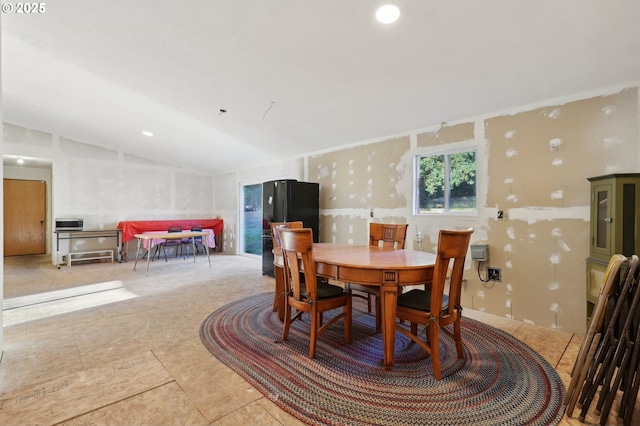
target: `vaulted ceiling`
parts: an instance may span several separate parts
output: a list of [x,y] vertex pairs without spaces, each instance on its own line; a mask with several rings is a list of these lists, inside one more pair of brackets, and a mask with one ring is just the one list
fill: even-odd
[[[601,88],[640,80],[640,3],[636,0],[482,0],[396,0],[402,14],[396,24],[384,25],[374,19],[375,8],[385,2],[366,0],[58,0],[46,3],[43,14],[1,14],[3,115],[6,122],[58,134],[71,139],[119,149],[172,164],[218,173],[406,132],[415,129]],[[144,130],[153,132],[153,137],[143,136]]]

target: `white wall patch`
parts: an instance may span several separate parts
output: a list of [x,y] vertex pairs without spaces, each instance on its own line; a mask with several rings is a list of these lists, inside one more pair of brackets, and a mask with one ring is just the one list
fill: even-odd
[[556,190],[551,193],[551,199],[562,199],[563,197],[563,191],[561,190]]
[[319,180],[325,178],[329,176],[329,170],[327,166],[319,166],[318,175],[317,173],[318,179]]
[[606,115],[608,115],[612,114],[616,112],[616,107],[614,106],[607,106],[602,108],[602,112]]
[[549,140],[549,147],[551,151],[555,151],[559,149],[562,143],[561,139],[557,138],[556,138]]
[[558,117],[561,114],[560,109],[557,108],[553,110],[547,115],[550,118],[554,119]]

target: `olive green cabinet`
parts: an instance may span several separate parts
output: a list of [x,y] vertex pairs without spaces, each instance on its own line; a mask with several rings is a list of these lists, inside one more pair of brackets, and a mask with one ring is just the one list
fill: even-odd
[[590,204],[590,246],[589,257],[586,262],[587,268],[587,291],[588,311],[589,315],[598,297],[605,271],[611,257],[615,254],[630,256],[637,253],[640,246],[640,227],[639,223],[640,203],[640,173],[638,174],[614,174],[590,178],[588,179],[591,185]]

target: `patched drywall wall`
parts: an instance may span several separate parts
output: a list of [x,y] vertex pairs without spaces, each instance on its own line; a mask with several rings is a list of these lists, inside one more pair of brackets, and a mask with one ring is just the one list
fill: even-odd
[[589,192],[586,178],[615,172],[636,170],[638,155],[638,127],[628,125],[638,118],[637,91],[629,89],[614,95],[597,97],[558,105],[554,105],[517,114],[492,118],[485,121],[485,136],[489,142],[490,167],[489,171],[490,183],[486,203],[506,208],[531,207],[566,207],[588,205]]
[[[589,186],[587,177],[616,172],[635,172],[639,170],[640,135],[637,86],[626,88],[610,89],[566,100],[559,100],[450,123],[440,123],[402,135],[311,155],[300,160],[306,163],[306,180],[320,183],[320,241],[367,245],[369,222],[408,223],[407,248],[435,252],[438,230],[473,228],[472,244],[489,244],[489,262],[479,264],[467,259],[462,305],[522,321],[582,333],[586,325],[586,259],[588,255],[589,221]],[[477,213],[464,215],[414,215],[413,210],[413,191],[414,159],[416,155],[460,148],[477,149]],[[487,265],[502,269],[502,282],[484,282]],[[217,195],[235,189],[242,178],[232,182],[229,175],[229,185],[218,187]],[[496,219],[499,210],[504,211],[504,220]],[[262,173],[246,171],[254,179]],[[264,181],[273,177],[266,173]]]
[[192,173],[184,172],[175,172],[175,209],[190,212],[200,212],[205,211],[210,212],[214,212],[213,191],[213,181],[210,176],[197,175]]
[[322,211],[320,222],[320,241],[360,244],[368,240],[368,222],[373,221],[392,223],[406,223],[406,216],[395,216],[395,209],[404,208],[411,202],[411,193],[406,193],[402,184],[407,175],[411,176],[410,147],[409,136],[384,141],[340,150],[309,157],[308,162],[310,181],[320,183],[320,204]]
[[237,246],[238,230],[239,192],[236,173],[229,173],[222,175],[218,175],[215,180],[216,212],[224,221],[223,239],[224,241],[224,250],[231,253],[236,253]]
[[442,123],[438,129],[417,134],[417,147],[430,147],[454,143],[458,143],[462,141],[473,140],[475,136],[474,131],[474,122],[469,122],[449,126],[445,123]]
[[[51,133],[25,128],[8,123],[3,123],[3,138],[4,142],[16,143],[18,144],[35,147],[50,148],[53,146],[53,138]],[[10,154],[6,150],[2,154]]]
[[321,184],[323,191],[320,202],[321,206],[325,209],[358,208],[372,208],[390,209],[406,205],[409,194],[405,194],[398,186],[399,181],[410,171],[411,164],[403,161],[410,148],[409,137],[405,137],[376,143],[344,149],[309,158],[310,179]]
[[490,245],[490,266],[502,268],[502,283],[481,284],[478,280],[470,280],[463,300],[475,308],[547,326],[579,331],[586,323],[585,261],[589,246],[589,185],[587,177],[616,172],[638,171],[638,91],[634,88],[614,94],[543,107],[515,114],[490,118],[484,121],[484,135],[488,144],[488,181],[486,205],[504,211],[505,220],[487,217],[487,237],[480,242]]
[[[52,160],[51,202],[49,222],[58,217],[83,217],[85,229],[114,229],[120,221],[129,220],[185,219],[213,218],[219,216],[214,210],[214,177],[191,172],[175,166],[161,163],[128,153],[66,138],[50,133],[27,129],[5,122],[3,128],[5,154]],[[115,244],[113,239],[105,238],[83,239],[73,239],[73,246],[69,247],[69,241],[61,240],[59,258],[71,251],[113,248]],[[56,263],[55,239],[48,235],[49,250],[52,254],[52,261]],[[135,241],[124,244],[130,256],[135,255]],[[53,230],[50,222],[47,227],[49,235]]]
[[59,147],[62,152],[68,156],[73,158],[90,159],[98,159],[102,162],[116,162],[118,159],[118,151],[111,149],[101,147],[86,143],[79,142],[62,137],[59,137]]

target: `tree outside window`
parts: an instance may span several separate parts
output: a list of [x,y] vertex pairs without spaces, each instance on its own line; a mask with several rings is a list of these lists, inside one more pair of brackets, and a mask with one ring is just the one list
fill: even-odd
[[462,152],[417,156],[417,214],[450,213],[473,213],[477,212],[476,195],[476,150]]

